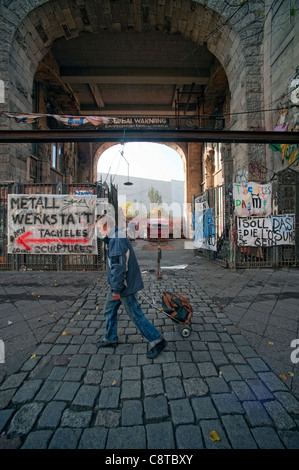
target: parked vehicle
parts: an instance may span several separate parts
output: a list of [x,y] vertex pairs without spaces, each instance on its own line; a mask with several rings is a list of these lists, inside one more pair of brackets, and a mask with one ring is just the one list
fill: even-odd
[[166,218],[149,218],[147,222],[147,238],[150,239],[168,239],[170,235],[169,232],[169,220]]

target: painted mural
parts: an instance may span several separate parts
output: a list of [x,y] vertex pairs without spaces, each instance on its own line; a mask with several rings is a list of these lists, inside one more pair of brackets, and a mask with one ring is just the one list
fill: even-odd
[[[299,152],[298,145],[294,144],[269,144],[269,148],[274,151],[282,153],[282,158],[288,161],[289,165],[295,165],[299,159]],[[277,120],[276,126],[274,131],[279,132],[287,132],[289,129],[289,124],[287,116],[287,110],[283,108]],[[299,122],[294,123],[294,131],[299,131]]]

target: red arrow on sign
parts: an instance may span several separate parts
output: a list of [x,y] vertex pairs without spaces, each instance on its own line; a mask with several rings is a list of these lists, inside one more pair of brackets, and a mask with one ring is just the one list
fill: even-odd
[[36,244],[34,245],[41,244],[57,243],[70,244],[76,244],[89,243],[90,239],[83,239],[61,238],[39,238],[41,239],[30,238],[33,232],[29,231],[19,236],[16,240],[17,244],[18,244],[24,247],[28,250],[30,250],[33,248],[28,244]]

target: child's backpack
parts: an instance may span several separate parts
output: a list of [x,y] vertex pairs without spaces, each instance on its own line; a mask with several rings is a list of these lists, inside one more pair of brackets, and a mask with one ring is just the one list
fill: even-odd
[[176,293],[170,293],[166,291],[163,291],[162,296],[162,301],[163,311],[173,320],[181,323],[184,325],[188,323],[191,317],[192,313],[192,308],[188,300],[180,294]]

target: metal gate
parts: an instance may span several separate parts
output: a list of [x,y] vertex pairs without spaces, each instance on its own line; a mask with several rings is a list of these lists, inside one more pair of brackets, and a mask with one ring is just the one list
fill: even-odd
[[[234,236],[235,246],[235,264],[236,268],[252,268],[281,267],[286,266],[295,267],[299,267],[299,258],[298,260],[299,247],[299,174],[289,168],[278,173],[272,183],[272,215],[285,214],[295,214],[295,241],[294,245],[283,245],[267,247],[241,247],[236,245],[236,235]],[[236,224],[234,224],[234,230],[236,233]]]
[[274,187],[275,188],[276,196],[274,203],[277,207],[278,214],[295,214],[295,241],[294,245],[282,245],[273,248],[274,252],[273,251],[274,264],[277,266],[299,266],[299,190],[299,174],[289,168],[277,174],[277,181]]
[[295,241],[294,245],[263,246],[255,247],[248,246],[244,247],[238,246],[237,241],[237,222],[234,213],[234,207],[232,191],[232,184],[227,188],[223,185],[207,190],[203,196],[213,210],[215,230],[215,237],[216,251],[201,249],[202,253],[210,259],[215,261],[226,267],[231,266],[238,268],[268,268],[288,266],[293,267],[299,267],[299,173],[287,168],[276,175],[276,177],[272,182],[272,215],[287,214],[295,214]]
[[198,195],[194,197],[194,202],[199,202],[206,201],[209,209],[212,209],[213,215],[213,227],[212,229],[214,241],[214,250],[208,249],[200,248],[201,252],[210,259],[212,259],[227,268],[229,262],[230,246],[229,236],[230,228],[230,200],[227,196],[224,185],[221,185],[214,188],[207,189],[204,194]]
[[51,184],[43,183],[0,183],[0,270],[36,270],[79,271],[83,270],[90,271],[102,269],[105,264],[105,253],[102,242],[98,242],[98,255],[49,255],[7,254],[7,247],[9,242],[7,238],[7,206],[8,194],[74,194],[78,191],[84,191],[88,190],[99,198],[105,198],[114,208],[117,215],[117,190],[115,186],[111,184],[110,187],[105,183],[100,182],[93,183],[74,183],[70,184],[58,183]]
[[230,189],[225,187],[225,185],[222,185],[208,190],[209,206],[214,209],[214,218],[216,241],[216,251],[212,253],[213,259],[218,263],[226,267],[228,266],[230,258],[230,224],[231,202],[228,191]]

